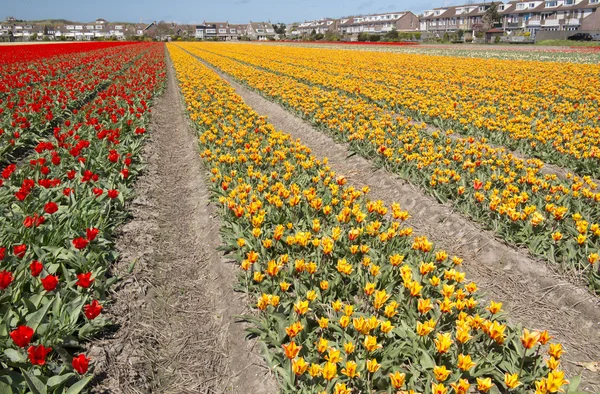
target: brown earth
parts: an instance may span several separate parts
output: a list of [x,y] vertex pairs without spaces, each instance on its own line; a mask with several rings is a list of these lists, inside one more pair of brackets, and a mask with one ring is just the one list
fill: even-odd
[[221,224],[209,202],[208,179],[197,150],[195,134],[187,119],[173,68],[169,59],[167,89],[152,109],[151,137],[144,148],[148,168],[136,185],[136,197],[130,208],[133,218],[122,230],[116,246],[122,256],[113,273],[123,278],[110,296],[113,303],[106,312],[119,329],[90,345],[89,353],[94,361],[96,377],[92,392],[100,393],[276,393],[276,384],[258,352],[258,345],[253,341],[245,340],[244,325],[236,322],[235,315],[248,313],[248,301],[243,294],[234,292],[233,287],[236,282],[236,268],[215,249],[222,243],[218,233]]
[[530,257],[526,250],[517,249],[503,243],[490,232],[482,229],[449,206],[441,204],[424,193],[415,186],[384,170],[374,168],[369,161],[350,152],[345,144],[338,144],[332,139],[277,104],[270,101],[219,71],[222,77],[233,86],[241,97],[260,114],[268,116],[270,123],[302,141],[317,158],[328,157],[330,165],[337,173],[345,175],[353,185],[360,187],[366,185],[370,187],[372,199],[380,199],[389,204],[395,201],[412,214],[407,224],[413,227],[417,234],[426,235],[440,247],[465,259],[463,264],[468,278],[477,282],[486,300],[502,301],[510,322],[539,330],[548,329],[557,342],[562,343],[568,353],[563,358],[563,366],[569,376],[582,374],[582,382],[579,389],[588,392],[600,392],[600,376],[593,366],[585,363],[600,361],[600,299],[582,287],[572,283],[553,271],[543,262]]

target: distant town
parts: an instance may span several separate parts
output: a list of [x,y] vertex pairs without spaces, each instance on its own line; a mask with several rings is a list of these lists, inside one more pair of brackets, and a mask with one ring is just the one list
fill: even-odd
[[574,31],[591,32],[600,32],[600,0],[547,0],[543,1],[527,1],[491,2],[434,8],[418,15],[410,11],[403,11],[349,16],[340,18],[326,18],[289,24],[251,21],[244,24],[233,24],[226,21],[218,22],[206,21],[198,25],[189,25],[163,21],[147,23],[110,22],[100,18],[92,22],[75,22],[60,20],[36,21],[25,21],[10,17],[0,24],[0,41],[80,41],[103,40],[143,40],[164,41],[187,40],[242,41],[295,40],[354,41],[390,41],[427,39],[462,42],[478,41],[523,41],[532,40],[540,34],[546,38],[565,38]]

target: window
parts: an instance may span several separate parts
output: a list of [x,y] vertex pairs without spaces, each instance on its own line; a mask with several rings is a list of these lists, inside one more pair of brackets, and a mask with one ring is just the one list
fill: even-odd
[[257,33],[264,33],[264,29],[257,29]]
[[545,6],[546,7],[557,7],[558,5],[558,1],[546,1]]
[[225,29],[219,29],[219,33],[224,34],[228,31]]
[[529,3],[529,8],[535,8],[535,3]]
[[236,30],[234,29],[230,29],[230,33],[231,33],[235,34],[236,32]]
[[216,29],[206,29],[206,33],[212,34],[210,33],[214,34],[216,33]]
[[575,4],[575,0],[565,0],[564,6],[565,5],[571,5]]
[[516,9],[519,10],[524,10],[525,8],[525,4],[521,3],[518,3]]

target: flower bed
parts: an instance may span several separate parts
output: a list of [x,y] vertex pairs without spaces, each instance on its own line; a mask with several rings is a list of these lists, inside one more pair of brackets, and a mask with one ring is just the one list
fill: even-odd
[[140,154],[149,120],[150,105],[155,94],[161,90],[165,77],[164,48],[162,44],[142,44],[137,51],[123,51],[124,62],[134,62],[127,70],[114,76],[112,83],[95,98],[55,128],[52,138],[41,139],[22,165],[11,164],[2,170],[0,181],[0,314],[0,392],[77,393],[87,385],[91,378],[87,373],[89,360],[82,352],[82,342],[110,323],[101,317],[106,291],[118,279],[108,274],[109,265],[117,256],[112,243],[112,233],[127,217],[125,202],[132,197],[131,185],[142,167]]

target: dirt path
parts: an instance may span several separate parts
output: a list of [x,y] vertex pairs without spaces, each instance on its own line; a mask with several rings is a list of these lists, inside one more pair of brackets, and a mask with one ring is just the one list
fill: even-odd
[[[151,139],[144,148],[148,163],[146,174],[136,183],[137,196],[131,207],[133,218],[124,228],[117,244],[121,257],[115,273],[124,278],[112,295],[114,303],[108,310],[111,319],[119,325],[119,329],[92,347],[90,353],[96,365],[97,378],[94,393],[276,393],[276,385],[258,352],[258,344],[245,340],[244,327],[235,321],[234,316],[248,312],[244,296],[233,291],[236,269],[215,250],[221,242],[218,232],[220,223],[209,201],[206,173],[198,153],[195,135],[186,118],[174,71],[169,60],[168,69],[168,88],[152,109]],[[135,264],[130,275],[131,264]]]
[[272,124],[299,139],[319,158],[328,157],[333,170],[346,176],[352,184],[359,186],[368,185],[371,189],[371,198],[384,200],[389,205],[393,201],[398,202],[414,216],[407,223],[414,228],[417,234],[425,234],[440,247],[465,259],[464,268],[469,278],[477,282],[486,299],[501,301],[511,321],[533,329],[548,329],[558,342],[562,343],[568,352],[563,367],[571,376],[582,372],[583,381],[579,389],[591,392],[600,392],[600,374],[581,368],[580,362],[600,361],[600,306],[599,299],[585,290],[562,279],[550,270],[543,262],[530,258],[525,250],[517,250],[498,241],[492,233],[482,230],[448,206],[440,204],[400,178],[383,170],[374,168],[369,161],[350,152],[345,145],[336,143],[329,137],[283,108],[233,80],[230,76],[218,73],[234,87],[240,96],[261,115],[267,115]]

